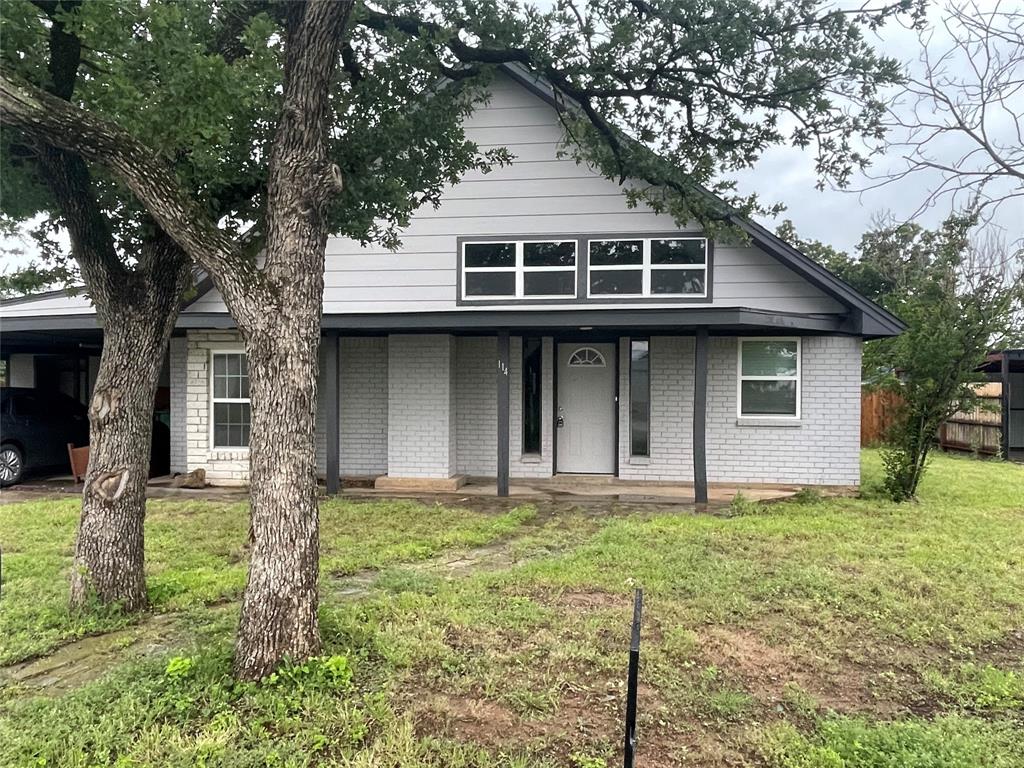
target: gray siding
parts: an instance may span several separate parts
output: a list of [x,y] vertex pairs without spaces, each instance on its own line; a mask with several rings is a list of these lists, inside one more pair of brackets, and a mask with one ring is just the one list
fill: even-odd
[[[395,253],[342,238],[330,238],[327,247],[324,311],[331,314],[439,311],[456,311],[457,281],[456,237],[476,235],[545,235],[660,232],[678,229],[670,217],[656,214],[644,207],[629,209],[621,188],[586,166],[558,156],[563,133],[553,109],[509,79],[501,78],[494,84],[492,100],[466,120],[466,134],[483,148],[506,145],[516,158],[511,165],[486,174],[471,172],[444,194],[438,210],[428,206],[418,211],[403,234],[401,251]],[[683,306],[737,306],[794,312],[829,313],[846,311],[842,306],[756,247],[715,244],[712,303]],[[186,312],[223,311],[223,303],[214,292],[194,303]]]

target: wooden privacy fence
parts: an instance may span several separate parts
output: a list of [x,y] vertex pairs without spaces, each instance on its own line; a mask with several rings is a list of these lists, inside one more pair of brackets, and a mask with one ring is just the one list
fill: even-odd
[[938,438],[941,448],[969,451],[990,455],[997,455],[1001,449],[1001,396],[983,395],[981,404],[968,412],[958,412],[940,427]]
[[887,432],[894,420],[897,411],[902,399],[893,392],[882,390],[862,390],[861,413],[861,446],[871,446],[876,445],[884,441]]
[[[940,427],[937,437],[940,448],[969,451],[991,455],[999,454],[1001,432],[1000,393],[992,391],[989,385],[980,391],[982,403],[969,412],[958,412]],[[901,400],[900,396],[888,391],[877,391],[863,390],[862,394],[861,413],[861,445],[866,446],[877,445],[885,440],[886,434],[895,419]]]

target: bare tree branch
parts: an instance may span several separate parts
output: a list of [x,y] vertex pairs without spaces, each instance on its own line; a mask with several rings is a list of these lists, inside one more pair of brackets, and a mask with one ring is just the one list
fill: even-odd
[[[908,78],[902,91],[889,107],[887,152],[899,158],[899,165],[874,179],[868,190],[920,174],[933,174],[939,179],[926,192],[913,216],[946,200],[953,209],[973,207],[985,218],[1006,201],[1019,197],[1024,190],[1024,15],[1010,2],[981,3],[976,0],[958,0],[947,6],[939,28],[920,32],[921,51],[919,57],[920,73]],[[937,41],[946,36],[950,41],[946,48],[936,52]]]

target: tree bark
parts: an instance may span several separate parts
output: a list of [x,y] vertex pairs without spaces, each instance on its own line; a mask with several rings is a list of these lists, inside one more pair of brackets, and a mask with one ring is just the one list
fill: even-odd
[[97,381],[89,410],[90,428],[90,458],[85,483],[71,579],[70,598],[71,608],[84,608],[94,601],[104,604],[118,604],[125,611],[143,610],[147,603],[144,573],[144,549],[145,489],[149,472],[155,391],[181,293],[181,280],[159,290],[166,294],[170,308],[159,312],[150,307],[125,306],[120,302],[108,302],[108,321],[104,327],[104,341]]
[[94,601],[104,604],[119,604],[125,611],[141,610],[146,604],[143,534],[145,490],[149,470],[154,398],[163,361],[178,312],[181,296],[190,279],[189,259],[167,235],[150,225],[132,270],[117,255],[107,220],[97,201],[88,170],[80,157],[48,146],[40,146],[37,158],[59,207],[72,244],[72,250],[104,330],[104,341],[96,384],[90,408],[90,459],[83,490],[82,507],[70,587],[70,606],[79,610]]
[[[341,34],[352,3],[335,0],[312,0],[287,5],[284,104],[269,165],[266,262],[263,275],[265,291],[244,300],[237,317],[259,317],[259,322],[238,321],[246,341],[253,413],[250,443],[250,493],[253,545],[236,646],[235,673],[242,679],[260,679],[286,659],[303,659],[319,652],[318,600],[319,552],[315,444],[316,387],[323,294],[328,202],[341,186],[338,171],[328,162],[327,123],[330,80],[336,68]],[[252,302],[263,304],[260,312]]]
[[319,552],[315,443],[315,429],[318,327],[313,335],[293,321],[280,323],[275,337],[257,336],[247,339],[252,407],[250,450],[251,558],[237,637],[235,671],[243,679],[261,679],[285,659],[303,659],[319,652],[318,598]]

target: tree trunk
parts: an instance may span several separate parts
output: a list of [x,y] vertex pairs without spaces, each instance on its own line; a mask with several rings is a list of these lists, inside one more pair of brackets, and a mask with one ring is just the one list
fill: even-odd
[[243,679],[259,679],[268,674],[284,659],[302,659],[320,652],[317,593],[319,554],[315,443],[316,388],[319,333],[299,332],[294,321],[281,319],[286,328],[278,327],[279,337],[256,336],[247,341],[252,409],[252,426],[250,444],[251,559],[238,632],[235,664],[236,674]]
[[144,311],[124,309],[104,328],[104,341],[98,376],[89,410],[90,428],[90,458],[82,498],[82,508],[71,579],[70,601],[73,608],[84,608],[94,600],[104,604],[118,604],[126,611],[141,610],[147,603],[144,575],[144,548],[145,488],[149,471],[154,399],[169,334],[167,316],[147,316]]
[[235,670],[237,677],[253,680],[264,677],[286,659],[301,660],[319,652],[318,599],[318,520],[315,445],[316,384],[323,295],[328,202],[340,189],[340,172],[329,163],[326,143],[330,82],[337,63],[339,42],[352,3],[329,0],[309,0],[287,4],[284,103],[269,163],[266,257],[261,290],[226,297],[245,339],[249,363],[252,421],[250,444],[250,491],[253,546],[236,647]]

